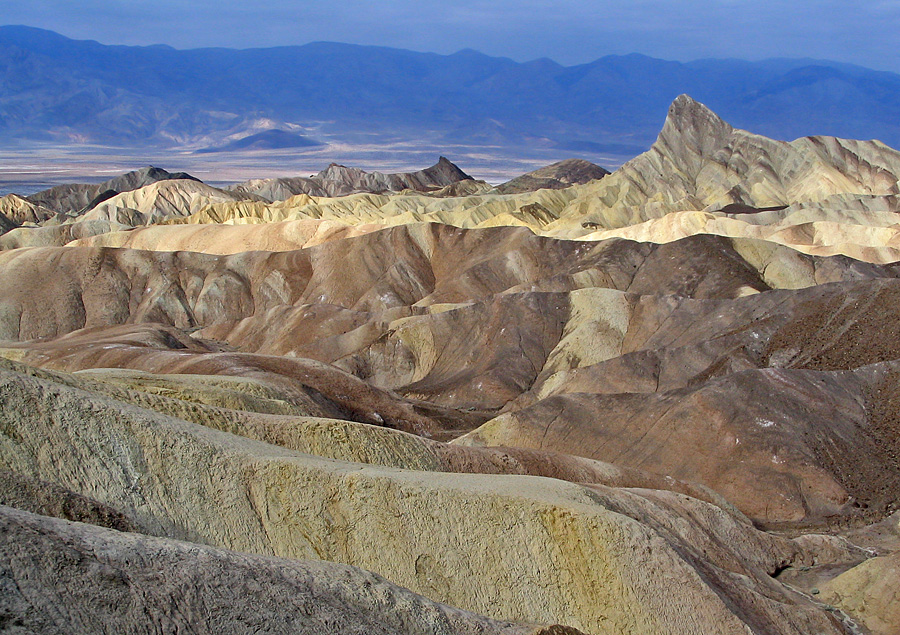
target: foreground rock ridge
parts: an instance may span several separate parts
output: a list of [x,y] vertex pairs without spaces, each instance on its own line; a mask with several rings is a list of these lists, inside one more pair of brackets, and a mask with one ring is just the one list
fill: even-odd
[[[15,590],[8,589],[0,603],[5,615],[20,613],[19,632],[94,632],[198,629],[198,622],[190,616],[197,613],[208,615],[203,632],[243,633],[260,627],[268,632],[367,633],[475,634],[536,635],[540,630],[490,620],[429,601],[366,571],[330,563],[280,560],[61,521],[0,506],[0,544],[4,554],[3,571],[5,579],[15,582]],[[164,610],[177,597],[178,611]],[[51,603],[46,591],[53,589],[54,597]],[[87,612],[86,607],[109,607]]]
[[151,631],[352,633],[715,634],[897,633],[900,538],[900,265],[896,264],[900,154],[880,143],[812,137],[783,143],[734,128],[689,96],[674,101],[654,147],[613,173],[582,160],[564,160],[496,187],[473,179],[446,158],[420,172],[390,175],[333,165],[314,177],[254,180],[219,190],[185,174],[147,167],[98,186],[62,186],[33,195],[0,198],[0,594],[0,630],[26,633]]

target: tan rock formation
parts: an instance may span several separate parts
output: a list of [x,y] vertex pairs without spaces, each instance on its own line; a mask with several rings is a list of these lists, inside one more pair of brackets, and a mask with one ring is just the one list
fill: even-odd
[[355,633],[473,635],[578,635],[573,628],[542,629],[495,621],[429,601],[372,574],[353,567],[321,562],[301,562],[256,556],[175,541],[117,532],[38,516],[0,506],[0,570],[9,584],[0,600],[4,617],[26,632],[47,632],[62,629],[69,633],[93,633],[115,629],[122,632],[153,629],[229,633],[242,633],[262,627],[272,632],[340,634]]
[[561,189],[573,185],[583,184],[603,178],[609,174],[606,169],[584,160],[574,159],[568,159],[550,165],[520,176],[496,187],[495,192],[502,194],[511,194],[534,191],[540,189]]
[[49,209],[45,208],[15,194],[9,194],[0,198],[0,213],[14,223],[20,225],[24,223],[40,223],[56,216],[56,213]]
[[386,174],[378,172],[366,172],[360,169],[333,164],[316,175],[309,177],[266,179],[256,179],[230,187],[231,191],[258,196],[269,201],[281,201],[299,194],[318,196],[337,197],[360,192],[381,193],[408,190],[435,194],[445,188],[452,188],[473,179],[445,157],[440,157],[438,162],[429,168],[409,173]]
[[[0,437],[3,467],[68,485],[127,512],[156,533],[251,552],[301,558],[321,558],[361,566],[430,597],[499,618],[533,622],[561,622],[590,632],[733,633],[749,627],[775,633],[842,632],[829,615],[770,579],[767,574],[802,555],[795,544],[765,534],[719,508],[689,498],[595,487],[591,490],[554,480],[515,476],[433,475],[329,461],[211,430],[46,380],[3,370],[4,425],[13,435]],[[676,519],[682,513],[695,518],[704,529],[697,534]],[[715,563],[698,573],[700,562]]]
[[100,203],[80,217],[81,221],[102,221],[115,222],[134,226],[151,224],[172,216],[186,216],[196,212],[211,204],[241,200],[253,200],[253,196],[230,193],[212,187],[197,181],[181,179],[159,181],[137,189],[118,194]]
[[886,556],[873,558],[826,582],[822,587],[820,597],[823,602],[834,604],[855,617],[874,635],[892,635],[900,630],[900,590],[897,586],[897,582],[900,578],[900,552]]
[[45,516],[50,516],[72,521],[87,523],[120,531],[140,531],[141,527],[131,519],[114,509],[97,501],[69,490],[56,484],[27,477],[21,474],[0,470],[0,505],[16,508]]
[[594,222],[605,228],[623,227],[663,216],[669,212],[715,210],[734,204],[759,208],[822,200],[835,194],[872,195],[897,195],[897,179],[900,174],[900,153],[879,143],[845,140],[827,137],[808,137],[788,143],[773,140],[733,128],[704,106],[684,94],[674,101],[658,139],[648,152],[630,161],[608,178],[583,188],[579,203],[569,205],[561,215],[560,225],[576,216],[583,222]]
[[27,197],[29,201],[60,214],[72,216],[82,214],[100,202],[119,193],[131,191],[165,180],[197,181],[195,178],[185,173],[170,173],[165,170],[151,166],[148,166],[116,177],[100,184],[66,184],[52,187]]
[[[854,616],[873,630],[894,631],[895,535],[884,529],[900,505],[900,329],[899,153],[876,143],[811,137],[785,144],[735,129],[685,95],[675,101],[655,146],[614,173],[585,183],[594,168],[570,160],[526,176],[499,193],[445,163],[411,175],[381,175],[333,165],[316,180],[250,182],[227,191],[154,170],[125,175],[104,193],[73,185],[0,204],[0,345],[0,371],[0,470],[0,499],[37,512],[102,523],[117,518],[152,533],[212,547],[122,537],[0,510],[10,536],[0,566],[26,580],[28,558],[65,572],[64,580],[100,594],[69,596],[72,618],[92,624],[83,603],[121,593],[106,584],[85,584],[98,565],[122,572],[130,554],[163,553],[173,585],[197,585],[176,569],[202,561],[215,586],[188,595],[198,608],[227,602],[254,619],[256,609],[228,599],[247,590],[230,578],[252,567],[273,590],[263,601],[277,603],[289,592],[336,599],[315,617],[367,631],[523,632],[520,623],[569,625],[590,633],[855,633]],[[42,574],[12,608],[33,616],[64,582]],[[310,565],[262,560],[246,554],[331,560],[371,570],[391,582],[346,568],[335,578]],[[409,595],[392,584],[510,624],[498,624]],[[81,555],[83,566],[59,560],[67,548]],[[187,616],[183,628],[210,628],[211,622]],[[108,544],[106,565],[89,553]]]

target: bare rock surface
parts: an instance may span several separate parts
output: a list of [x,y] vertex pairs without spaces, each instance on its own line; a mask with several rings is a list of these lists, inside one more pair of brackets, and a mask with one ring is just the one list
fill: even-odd
[[18,225],[25,223],[40,223],[56,216],[56,213],[42,206],[36,204],[24,198],[14,194],[9,194],[0,198],[0,212],[6,220]]
[[257,195],[269,201],[281,201],[299,194],[328,197],[338,197],[360,192],[379,193],[407,190],[422,192],[433,192],[442,188],[473,179],[445,157],[441,157],[435,165],[416,172],[391,174],[376,172],[366,172],[358,168],[351,168],[337,164],[332,164],[317,174],[307,178],[303,177],[253,180],[230,187],[233,191]]
[[[227,256],[74,247],[10,252],[1,257],[5,337],[36,340],[9,345],[30,363],[62,370],[125,368],[151,373],[253,377],[288,396],[297,415],[356,420],[445,439],[472,430],[503,409],[504,413],[465,438],[465,442],[574,454],[680,482],[696,481],[724,496],[745,513],[762,522],[818,522],[836,514],[856,516],[891,511],[900,477],[889,427],[874,427],[873,379],[846,372],[900,358],[891,320],[898,298],[895,270],[839,258],[814,258],[703,235],[660,246],[624,242],[584,243],[537,237],[522,229],[502,228],[472,232],[443,226],[421,225],[369,233],[294,252],[250,252]],[[55,278],[43,275],[48,257],[60,259]],[[127,322],[162,323],[161,331],[121,325]],[[801,290],[769,290],[769,282],[789,287],[815,285]]]
[[16,508],[44,516],[48,516],[100,526],[119,531],[141,531],[140,526],[122,513],[108,506],[55,484],[31,478],[12,472],[0,471],[0,505]]
[[108,198],[112,195],[135,190],[163,180],[197,180],[186,173],[171,173],[158,167],[148,166],[125,174],[99,184],[69,184],[56,186],[29,196],[26,200],[61,214],[74,215],[88,210],[94,206],[97,198]]
[[[523,633],[521,624],[549,624],[544,633],[767,633],[897,633],[896,513],[900,505],[900,223],[900,154],[882,144],[820,137],[781,142],[736,129],[686,95],[675,100],[654,147],[612,174],[578,160],[554,164],[493,190],[446,160],[416,173],[387,175],[334,165],[312,178],[253,181],[223,190],[151,168],[100,186],[73,186],[0,203],[0,398],[0,500],[27,510],[142,531],[188,544],[167,543],[3,511],[11,526],[9,558],[43,562],[83,581],[93,574],[101,583],[62,603],[76,620],[94,620],[90,603],[162,580],[132,608],[153,614],[162,599],[179,592],[190,611],[167,617],[188,629],[216,629],[202,610],[229,602],[251,620],[264,619],[244,598],[249,578],[274,606],[290,590],[336,599],[313,615],[339,629]],[[61,580],[28,577],[28,565],[0,559],[21,580],[13,614],[38,625]],[[302,564],[257,557],[331,560],[374,572],[340,569],[339,582]],[[135,587],[109,586],[96,567],[147,573]],[[294,609],[285,602],[263,613],[287,624]],[[147,549],[166,558],[168,570],[149,572]],[[40,556],[16,548],[51,543]],[[301,568],[307,587],[292,587]]]
[[[171,375],[123,369],[78,370],[75,374],[54,372],[0,359],[0,365],[20,373],[108,396],[117,400],[215,429],[306,453],[338,460],[422,471],[491,474],[514,474],[544,476],[580,483],[593,483],[617,487],[637,487],[677,491],[715,504],[736,512],[728,502],[708,488],[610,464],[558,453],[510,447],[480,448],[455,445],[397,430],[389,416],[368,423],[312,416],[290,398],[288,389],[273,386],[259,377],[242,377],[228,374],[208,375]],[[450,415],[430,408],[430,415],[452,421]],[[15,500],[26,501],[24,494]]]
[[859,398],[869,386],[849,373],[811,373],[806,371],[752,370],[672,392],[599,395],[572,393],[540,400],[535,406],[498,417],[457,442],[491,445],[505,445],[560,451],[699,482],[717,491],[748,515],[762,522],[822,519],[840,513],[856,514],[866,510],[890,513],[896,505],[895,493],[900,485],[900,472],[889,454],[882,452],[879,446],[895,444],[894,437],[873,428]]
[[[771,579],[770,573],[805,556],[795,543],[757,531],[745,520],[714,505],[679,495],[614,489],[594,484],[591,489],[556,480],[531,477],[412,472],[327,460],[213,430],[44,379],[3,370],[1,392],[6,433],[0,438],[3,467],[66,485],[128,512],[154,533],[259,554],[338,561],[372,570],[399,584],[437,600],[502,619],[535,623],[560,622],[588,632],[733,633],[749,627],[775,633],[843,632],[834,617]],[[699,524],[695,530],[676,519],[685,513]],[[488,542],[478,539],[490,527]],[[493,549],[498,539],[506,549]]]
[[[207,326],[245,318],[275,307],[303,304],[328,304],[356,311],[374,312],[414,305],[418,307],[469,302],[506,291],[566,291],[586,287],[604,287],[644,294],[675,294],[701,298],[731,297],[763,291],[780,281],[775,276],[763,277],[778,267],[765,257],[746,261],[726,239],[700,236],[669,245],[637,245],[626,241],[586,242],[564,241],[538,237],[521,228],[498,228],[469,232],[440,225],[417,225],[374,232],[293,252],[247,252],[224,257],[190,252],[153,252],[96,248],[24,249],[0,253],[0,339],[27,339],[60,335],[78,328],[135,321],[155,321],[183,327]],[[861,267],[851,260],[798,257],[787,261],[801,272],[800,280],[788,280],[791,287],[826,281],[897,275],[894,267]],[[52,314],[43,310],[47,302],[53,302]],[[48,265],[54,267],[55,275],[46,275]]]
[[108,235],[118,231],[133,230],[132,226],[108,220],[98,220],[94,221],[70,222],[58,224],[46,224],[39,226],[15,226],[6,233],[0,236],[0,251],[29,247],[61,246],[77,240],[99,235]]
[[[504,195],[477,189],[461,190],[449,198],[436,198],[410,192],[392,197],[363,193],[337,198],[310,197],[304,192],[284,199],[291,191],[280,191],[277,203],[252,205],[244,201],[212,205],[191,215],[188,223],[245,222],[327,219],[354,225],[373,223],[393,225],[425,221],[468,227],[520,225],[546,235],[600,239],[616,236],[664,243],[697,233],[769,240],[818,255],[846,254],[859,259],[885,263],[900,259],[896,235],[898,152],[879,143],[811,136],[791,142],[776,141],[734,128],[687,95],[674,101],[658,140],[650,150],[604,178],[561,189],[543,189]],[[548,166],[549,184],[581,180],[576,170]],[[753,209],[755,214],[733,214],[730,210]],[[527,176],[533,186],[544,178]],[[573,167],[572,160],[559,165]]]
[[[324,634],[385,633],[464,635],[538,635],[542,629],[495,621],[430,601],[359,568],[330,563],[276,559],[66,522],[0,506],[0,568],[3,592],[0,596],[0,613],[6,633],[115,633],[160,630],[205,633],[243,633],[247,632]],[[578,633],[573,629],[557,628],[561,635]]]
[[[525,176],[506,195],[476,182],[446,159],[420,172],[391,175],[334,165],[310,178],[256,180],[232,187],[230,192],[196,192],[196,184],[185,178],[173,178],[165,196],[158,195],[160,178],[180,177],[146,170],[102,186],[119,195],[105,198],[88,186],[62,186],[29,199],[52,210],[73,213],[71,204],[54,203],[74,195],[80,212],[102,206],[101,217],[134,227],[167,218],[166,222],[206,223],[251,223],[299,220],[328,220],[354,226],[369,224],[401,225],[417,222],[439,222],[467,228],[517,225],[545,235],[599,239],[622,237],[642,241],[667,242],[699,233],[767,240],[816,255],[847,255],[866,261],[886,263],[900,259],[896,223],[900,154],[879,143],[810,136],[790,142],[777,141],[734,128],[688,95],[674,100],[660,135],[651,149],[607,176],[577,160],[567,160]],[[37,229],[25,227],[15,245],[60,244],[91,234],[80,229],[72,234],[39,232],[40,237],[28,236]],[[734,210],[757,210],[752,214],[734,214]],[[98,194],[88,201],[85,187]],[[123,196],[147,188],[148,193]]]
[[[153,225],[137,228],[128,227],[116,232],[109,228],[104,231],[82,237],[57,240],[53,243],[26,245],[20,246],[47,246],[63,244],[74,246],[109,247],[156,251],[189,251],[220,255],[229,255],[250,251],[291,251],[313,246],[334,240],[356,236],[383,229],[383,225],[365,225],[353,226],[334,221],[304,220],[238,225],[221,224],[209,225],[192,224],[188,225]],[[11,237],[0,237],[0,250],[4,245],[4,239],[11,241]],[[78,223],[62,227],[76,228],[86,223]]]
[[609,171],[588,161],[577,159],[567,159],[517,177],[496,187],[495,192],[502,194],[513,194],[541,189],[560,189],[574,185],[583,184],[600,179],[608,175]]
[[187,216],[215,203],[241,201],[254,198],[248,195],[240,195],[215,188],[195,180],[164,179],[139,188],[115,194],[94,205],[79,216],[78,222],[104,221],[132,226],[148,225],[172,217]]
[[594,220],[604,227],[620,227],[662,216],[669,212],[687,210],[722,209],[731,203],[758,208],[782,206],[802,201],[817,201],[838,193],[862,195],[897,195],[897,177],[900,172],[900,153],[878,142],[845,140],[828,137],[807,137],[791,142],[776,141],[732,127],[707,108],[683,94],[673,102],[660,135],[649,151],[626,164],[611,177],[590,186],[590,193],[599,199],[596,211],[587,215],[587,221]]
[[0,237],[7,232],[18,227],[18,225],[8,217],[0,212]]
[[[852,514],[889,513],[896,508],[900,469],[897,461],[894,380],[898,351],[893,347],[895,281],[877,281],[823,285],[796,292],[774,291],[726,302],[645,298],[632,305],[624,296],[598,319],[566,324],[563,337],[529,391],[504,407],[506,412],[458,442],[518,446],[571,453],[683,479],[695,479],[715,489],[760,522],[824,518],[841,511]],[[587,355],[585,341],[593,342],[598,353]]]
[[900,625],[900,591],[895,583],[900,577],[900,551],[893,554],[870,559],[826,582],[822,586],[820,596],[822,601],[836,605],[854,616],[874,635],[892,635]]
[[[155,326],[143,327],[124,326],[103,330],[104,336],[93,330],[74,333],[57,340],[48,347],[37,345],[28,357],[33,362],[52,369],[75,370],[98,368],[129,368],[154,373],[183,375],[182,386],[190,385],[195,399],[282,414],[339,418],[379,424],[425,435],[434,434],[439,424],[431,418],[418,412],[414,404],[390,392],[377,388],[342,370],[315,360],[214,351],[204,344],[171,328]],[[253,388],[248,388],[235,381],[229,382],[226,378],[246,378]],[[214,377],[224,378],[215,382]]]

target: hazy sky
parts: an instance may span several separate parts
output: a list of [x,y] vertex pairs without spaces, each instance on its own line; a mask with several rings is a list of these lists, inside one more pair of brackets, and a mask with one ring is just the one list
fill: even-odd
[[491,2],[412,0],[269,0],[257,3],[246,0],[133,0],[116,2],[108,0],[0,0],[0,22],[49,28],[73,38],[125,44],[168,44],[178,48],[221,46],[240,48],[298,44],[320,40],[382,45],[445,54],[467,47],[520,60],[549,57],[567,65],[590,61],[604,55],[637,52],[666,59],[687,60],[708,57],[766,58],[771,57],[810,57],[850,62],[900,73],[900,0],[815,1],[729,0],[495,0]]

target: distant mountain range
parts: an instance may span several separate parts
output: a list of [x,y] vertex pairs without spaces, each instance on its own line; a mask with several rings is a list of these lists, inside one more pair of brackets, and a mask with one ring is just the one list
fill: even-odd
[[900,146],[900,75],[827,61],[778,59],[756,62],[710,59],[681,64],[637,55],[605,57],[584,65],[565,67],[545,58],[524,63],[465,50],[448,56],[394,49],[333,43],[263,49],[212,49],[178,50],[165,46],[107,46],[91,41],[75,41],[49,31],[20,26],[0,26],[0,141],[86,142],[131,147],[178,146],[225,151],[311,146],[317,143],[379,143],[415,139],[435,145],[477,145],[507,148],[544,146],[583,156],[607,152],[634,156],[651,145],[672,99],[687,92],[741,128],[783,140],[818,134],[861,139],[877,138],[892,146]]

